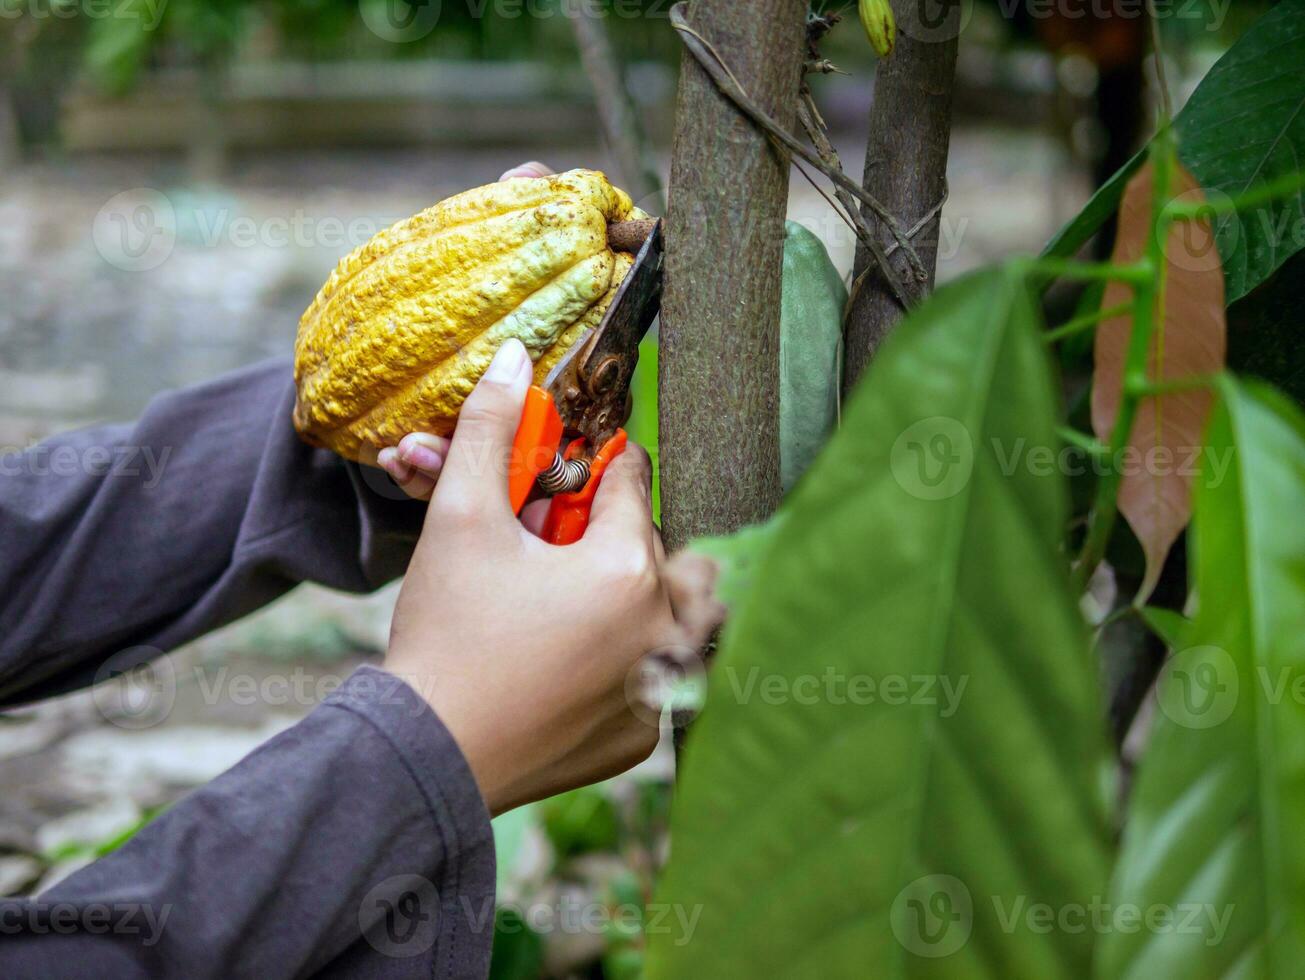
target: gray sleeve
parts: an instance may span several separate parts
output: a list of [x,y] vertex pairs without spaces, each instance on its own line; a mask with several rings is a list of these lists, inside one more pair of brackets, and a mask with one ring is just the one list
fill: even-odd
[[[422,699],[386,673],[365,667],[308,717],[152,823],[127,846],[32,900],[0,902],[0,977],[288,977],[301,975],[472,977],[485,975],[493,926],[493,849],[488,814],[455,743]],[[72,433],[0,459],[0,706],[64,692],[162,653],[267,603],[305,579],[352,591],[368,591],[401,574],[411,554],[425,507],[406,499],[380,471],[355,466],[299,442],[289,423],[293,394],[288,363],[272,362],[155,399],[137,423]]]
[[300,723],[266,743],[232,769],[178,803],[119,850],[29,900],[0,900],[0,975],[9,978],[252,978],[317,976],[456,979],[486,976],[494,924],[494,851],[488,816],[459,748],[425,702],[397,677],[365,666]]
[[415,542],[425,506],[406,499],[380,470],[357,466],[299,441],[290,423],[294,394],[289,363],[278,360],[156,398],[136,423],[67,433],[20,453],[0,457],[0,707],[67,691],[149,659],[266,604],[303,580],[351,591],[370,591],[403,572]]

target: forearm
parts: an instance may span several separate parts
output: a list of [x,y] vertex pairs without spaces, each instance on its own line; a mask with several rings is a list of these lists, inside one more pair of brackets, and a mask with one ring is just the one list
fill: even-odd
[[[494,855],[488,815],[457,745],[423,700],[397,678],[374,668],[362,668],[313,713],[151,823],[121,849],[29,901],[0,900],[0,975],[7,977],[291,977],[319,973],[346,976],[480,977],[487,971],[494,919]],[[66,925],[54,929],[53,916],[61,915]]]
[[104,660],[124,651],[143,658],[165,651],[266,604],[301,581],[310,580],[351,591],[371,590],[402,573],[412,551],[424,507],[406,499],[379,471],[365,470],[299,442],[290,424],[293,390],[289,364],[280,360],[241,371],[208,384],[159,396],[136,423],[71,433],[0,460],[0,705],[45,696],[89,683]]

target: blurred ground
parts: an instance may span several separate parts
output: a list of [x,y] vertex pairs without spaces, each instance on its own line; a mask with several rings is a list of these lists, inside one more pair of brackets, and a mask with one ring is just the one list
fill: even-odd
[[[159,390],[194,383],[263,358],[288,356],[299,315],[338,258],[388,224],[457,191],[488,181],[523,158],[520,150],[458,149],[258,153],[234,157],[227,180],[211,188],[190,186],[176,157],[82,155],[27,166],[9,174],[0,190],[0,448],[16,450],[69,427],[133,417]],[[264,612],[177,653],[161,669],[178,693],[165,717],[136,717],[119,693],[109,700],[84,693],[0,718],[0,895],[31,889],[90,860],[154,811],[232,764],[261,741],[295,720],[365,657],[382,650],[395,589],[358,599],[307,586]],[[1012,252],[1036,250],[1087,197],[1086,179],[1070,174],[1061,145],[1026,129],[1005,131],[959,129],[953,139],[950,199],[944,212],[940,275],[944,279]],[[810,186],[795,174],[789,215],[825,239],[840,270],[850,269],[854,239]],[[173,240],[161,257],[115,246],[114,235],[134,231],[113,225],[143,201]],[[573,146],[538,146],[532,154],[560,169],[606,164],[602,151]],[[859,172],[863,148],[847,137],[838,141],[848,168]],[[669,760],[662,756],[632,779],[667,779]]]

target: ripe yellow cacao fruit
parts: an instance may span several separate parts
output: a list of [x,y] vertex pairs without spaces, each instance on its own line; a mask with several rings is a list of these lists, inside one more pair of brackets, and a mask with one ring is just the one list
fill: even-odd
[[862,25],[873,48],[880,57],[887,57],[893,50],[896,37],[896,22],[889,0],[859,0],[858,11]]
[[381,232],[341,261],[301,318],[295,352],[296,403],[293,423],[303,439],[355,460],[373,462],[378,451],[414,431],[451,434],[461,405],[505,339],[518,338],[533,358],[538,382],[590,326],[597,325],[633,262],[633,255],[608,248],[607,223],[647,217],[599,171],[577,170],[544,178],[515,178],[460,193]]

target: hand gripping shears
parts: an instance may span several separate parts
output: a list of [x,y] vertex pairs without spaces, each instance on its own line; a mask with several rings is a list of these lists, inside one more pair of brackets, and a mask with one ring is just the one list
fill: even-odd
[[[638,358],[638,346],[659,312],[662,282],[663,248],[661,219],[654,224],[599,325],[582,336],[540,385],[530,387],[514,442],[509,471],[509,493],[514,512],[519,513],[536,485],[552,498],[541,537],[559,546],[579,540],[587,528],[591,506],[606,467],[624,450],[628,439],[623,427],[631,411],[629,388]],[[562,441],[568,435],[572,437],[563,450]]]

